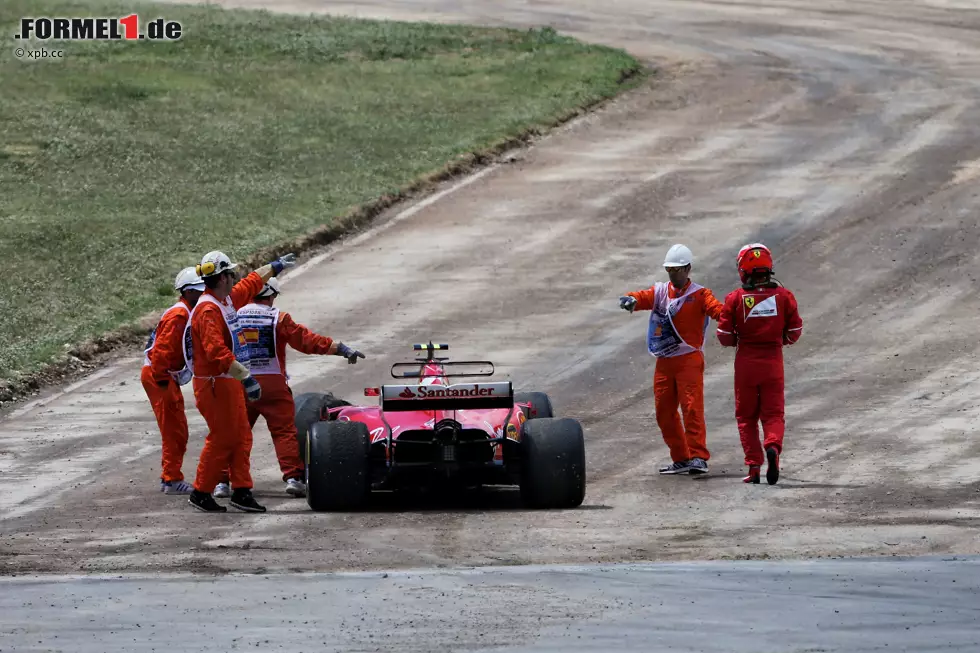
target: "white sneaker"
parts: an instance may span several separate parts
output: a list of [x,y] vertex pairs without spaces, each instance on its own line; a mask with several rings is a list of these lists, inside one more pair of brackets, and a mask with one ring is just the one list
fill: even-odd
[[306,497],[306,486],[299,478],[293,478],[286,481],[286,485],[285,492],[295,497]]
[[231,491],[229,483],[219,483],[215,488],[212,494],[213,497],[218,498],[226,498],[231,496]]
[[166,482],[162,482],[161,489],[165,495],[184,495],[189,494],[194,491],[193,486],[182,480],[180,481]]
[[691,466],[691,461],[682,461],[678,462],[673,462],[672,464],[662,467],[658,470],[661,475],[686,474],[690,472]]
[[708,465],[706,461],[700,458],[694,458],[690,461],[689,468],[689,474],[693,475],[706,474],[709,472]]

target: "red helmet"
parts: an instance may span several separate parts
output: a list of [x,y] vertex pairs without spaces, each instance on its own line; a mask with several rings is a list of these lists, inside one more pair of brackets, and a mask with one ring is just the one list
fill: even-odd
[[760,243],[754,243],[745,246],[740,249],[737,259],[737,267],[742,283],[746,283],[754,272],[758,270],[763,270],[771,274],[773,271],[773,260],[770,250],[764,245]]

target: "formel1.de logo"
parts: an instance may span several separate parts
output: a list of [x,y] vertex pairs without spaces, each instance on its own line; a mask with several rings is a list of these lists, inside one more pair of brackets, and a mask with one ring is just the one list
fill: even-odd
[[158,18],[145,23],[144,30],[137,13],[122,17],[33,17],[21,18],[19,33],[15,34],[16,39],[68,41],[139,40],[143,39],[171,41],[181,39],[182,27],[179,22]]

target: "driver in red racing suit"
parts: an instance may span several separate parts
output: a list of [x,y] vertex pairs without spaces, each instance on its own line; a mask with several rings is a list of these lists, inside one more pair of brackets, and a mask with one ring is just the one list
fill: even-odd
[[[785,426],[784,417],[784,373],[782,347],[797,342],[801,335],[803,324],[794,294],[773,280],[773,262],[770,250],[760,243],[743,246],[738,255],[737,266],[743,286],[727,295],[718,323],[717,336],[723,346],[736,347],[734,384],[736,420],[749,473],[742,482],[759,484],[764,447],[768,464],[766,476],[770,485],[777,484],[779,473],[779,458],[782,451]],[[758,424],[761,418],[764,434],[764,443],[760,445]]]

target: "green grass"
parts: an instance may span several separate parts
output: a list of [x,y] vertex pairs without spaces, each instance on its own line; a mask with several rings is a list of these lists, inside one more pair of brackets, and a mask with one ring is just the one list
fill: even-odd
[[[536,126],[547,126],[576,108],[619,93],[623,72],[637,69],[637,62],[622,52],[583,44],[546,29],[523,31],[290,16],[187,6],[79,3],[50,0],[5,0],[0,6],[0,29],[7,40],[0,54],[0,256],[8,275],[0,300],[0,379],[12,379],[55,359],[65,348],[173,303],[172,280],[180,268],[199,262],[202,253],[219,248],[236,259],[310,231],[383,194],[395,193],[465,153],[482,149]],[[34,47],[65,50],[64,59],[29,61],[15,59],[13,34],[21,16],[122,16],[136,11],[144,21],[160,16],[183,23],[180,42],[35,43]]]

